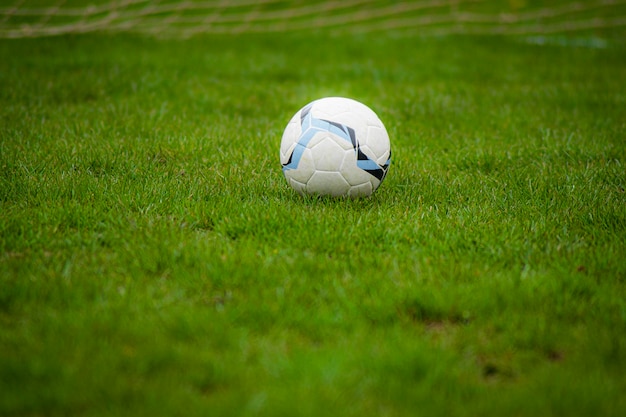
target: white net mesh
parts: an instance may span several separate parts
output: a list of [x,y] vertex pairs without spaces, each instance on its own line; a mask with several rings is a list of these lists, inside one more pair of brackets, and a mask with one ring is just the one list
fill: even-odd
[[185,37],[203,33],[253,33],[321,30],[335,32],[367,32],[391,30],[429,35],[441,35],[459,33],[515,35],[537,35],[574,32],[605,33],[621,36],[626,32],[626,0],[550,1],[512,0],[503,2],[472,0],[427,0],[396,2],[369,0],[328,0],[306,1],[250,0],[217,0],[213,1],[165,0],[95,0],[86,5],[83,0],[8,0],[8,5],[0,4],[0,38],[36,37],[102,31],[144,33],[170,37]]

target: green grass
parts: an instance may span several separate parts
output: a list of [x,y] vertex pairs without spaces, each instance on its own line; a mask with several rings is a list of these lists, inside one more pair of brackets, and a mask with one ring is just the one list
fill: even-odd
[[[603,49],[568,46],[527,44],[511,38],[424,38],[369,35],[334,38],[320,35],[200,37],[189,40],[156,40],[128,35],[90,35],[0,42],[0,415],[396,416],[433,415],[477,416],[624,415],[626,404],[626,49],[614,43]],[[377,111],[390,132],[394,157],[387,179],[372,198],[359,200],[301,198],[288,187],[281,173],[278,152],[282,131],[291,116],[308,101],[327,95],[351,96]]]

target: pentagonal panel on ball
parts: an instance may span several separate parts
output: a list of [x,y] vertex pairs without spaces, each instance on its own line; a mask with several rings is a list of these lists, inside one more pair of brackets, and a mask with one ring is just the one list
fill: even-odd
[[307,192],[314,194],[337,196],[346,195],[350,187],[350,186],[339,172],[316,171],[309,180],[306,187]]
[[371,182],[367,182],[356,186],[352,186],[349,191],[348,195],[351,197],[363,197],[368,196],[372,194],[374,190],[372,185]]
[[302,195],[304,195],[305,194],[306,184],[301,183],[297,181],[292,178],[290,178],[289,181],[290,185],[292,186],[295,191]]
[[336,172],[340,170],[342,162],[347,151],[338,144],[332,134],[328,134],[324,140],[311,147],[311,153],[316,171],[323,171]]

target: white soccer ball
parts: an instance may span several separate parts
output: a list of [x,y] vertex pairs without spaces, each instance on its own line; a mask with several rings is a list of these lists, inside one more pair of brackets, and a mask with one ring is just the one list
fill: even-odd
[[391,153],[389,137],[384,125],[373,111],[365,105],[349,98],[328,97],[311,102],[296,113],[287,125],[282,137],[280,155],[283,172],[288,183],[300,194],[359,197],[371,195],[380,185],[386,176],[391,160]]

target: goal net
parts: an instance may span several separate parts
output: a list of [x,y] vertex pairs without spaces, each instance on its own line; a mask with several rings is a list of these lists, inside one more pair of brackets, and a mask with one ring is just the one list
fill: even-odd
[[576,33],[624,37],[626,30],[626,0],[535,1],[529,0],[490,1],[486,0],[423,0],[394,2],[374,0],[319,0],[315,1],[243,0],[194,1],[190,0],[3,0],[0,4],[0,38],[18,38],[94,32],[133,32],[169,37],[187,37],[204,33],[225,34],[309,31],[350,32],[398,31],[426,35],[471,34],[533,35]]

